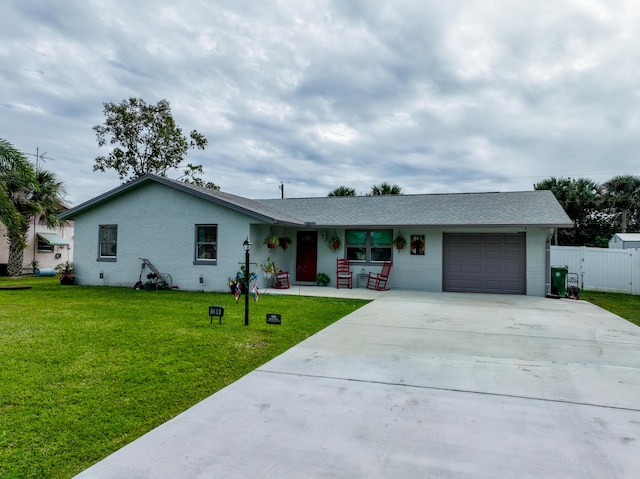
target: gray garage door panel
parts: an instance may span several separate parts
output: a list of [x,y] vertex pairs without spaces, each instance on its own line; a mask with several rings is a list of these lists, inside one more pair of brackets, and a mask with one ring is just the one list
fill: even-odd
[[454,292],[468,292],[514,294],[526,294],[526,238],[524,233],[512,234],[444,234],[443,240],[443,290]]

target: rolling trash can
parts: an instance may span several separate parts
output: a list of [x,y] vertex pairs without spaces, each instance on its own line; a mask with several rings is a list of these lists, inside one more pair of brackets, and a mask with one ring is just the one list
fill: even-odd
[[563,298],[567,296],[567,282],[568,266],[551,266],[551,295]]

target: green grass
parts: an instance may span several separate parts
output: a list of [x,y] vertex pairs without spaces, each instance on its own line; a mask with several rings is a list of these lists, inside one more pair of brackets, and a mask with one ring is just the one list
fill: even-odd
[[640,296],[620,293],[611,293],[591,291],[580,291],[580,299],[586,300],[623,318],[633,323],[640,327]]
[[[0,286],[29,284],[32,290],[0,290],[0,473],[2,479],[49,478],[69,478],[251,371],[262,364],[366,303],[360,300],[262,295],[258,303],[251,302],[250,327],[244,327],[244,304],[228,294],[169,291],[148,292],[122,288],[60,286],[56,278],[25,277],[15,280],[0,277]],[[216,317],[211,325],[208,314],[208,305],[223,305],[226,311],[220,326]],[[266,325],[266,313],[282,314],[282,325]]]

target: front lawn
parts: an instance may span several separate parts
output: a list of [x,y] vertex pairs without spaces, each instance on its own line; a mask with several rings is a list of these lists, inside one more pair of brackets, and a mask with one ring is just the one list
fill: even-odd
[[621,293],[611,293],[592,291],[580,291],[580,298],[603,308],[639,326],[640,326],[640,296]]
[[[236,305],[234,295],[175,291],[140,291],[122,288],[61,286],[56,278],[25,277],[18,279],[0,278],[0,287],[10,285],[31,285],[32,289],[0,291],[0,475],[3,479],[46,478],[67,478],[76,474],[330,324],[365,304],[362,300],[262,295],[257,303],[251,301],[250,326],[245,328],[243,299]],[[207,311],[210,305],[224,305],[225,312],[221,326],[215,317],[212,325]],[[266,325],[266,313],[281,313],[283,325]]]

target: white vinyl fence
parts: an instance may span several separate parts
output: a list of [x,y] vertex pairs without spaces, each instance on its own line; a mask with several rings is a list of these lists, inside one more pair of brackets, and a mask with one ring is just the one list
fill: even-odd
[[579,275],[581,289],[598,291],[621,292],[640,295],[640,250],[634,249],[612,249],[581,247],[557,246],[551,246],[550,256],[551,266],[566,265],[569,269],[569,273],[575,273]]

